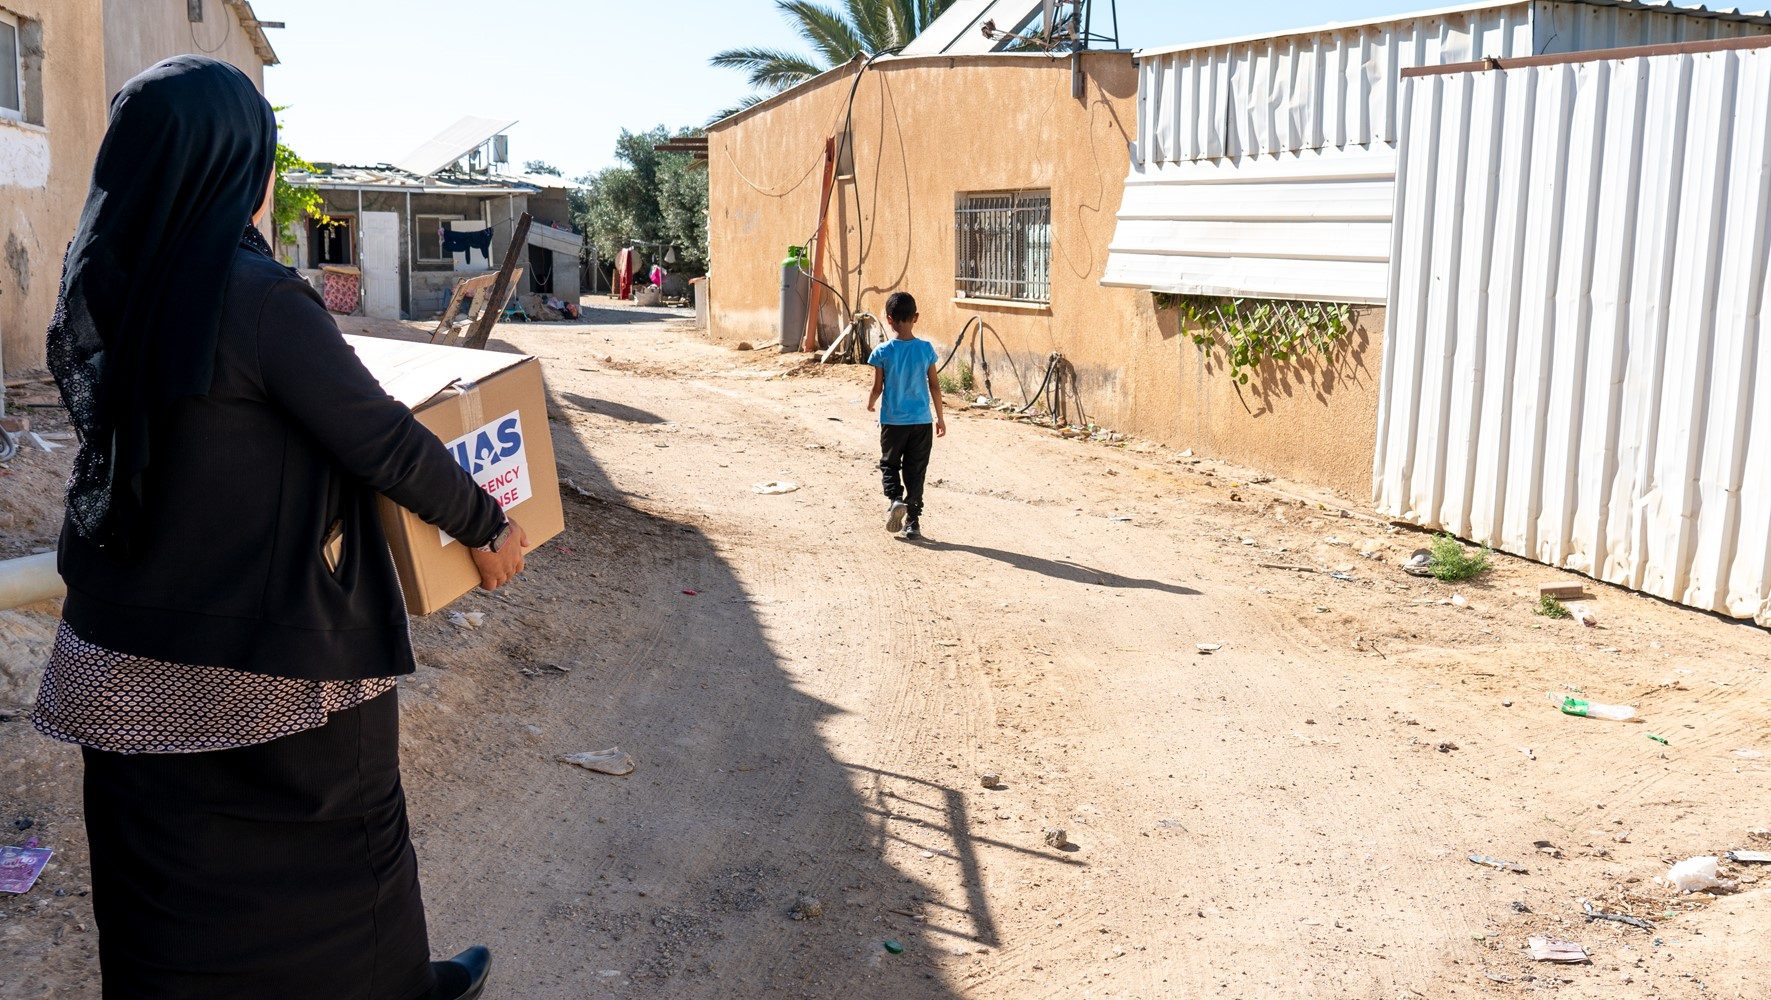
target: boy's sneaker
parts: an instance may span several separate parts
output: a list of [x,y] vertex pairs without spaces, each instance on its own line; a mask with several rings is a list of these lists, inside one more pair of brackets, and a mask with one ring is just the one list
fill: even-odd
[[904,502],[893,500],[889,506],[886,524],[887,530],[892,533],[897,533],[904,529],[906,519],[908,512],[908,506]]
[[920,530],[920,526],[919,519],[913,518],[908,520],[903,529],[902,536],[903,540],[912,541],[921,540],[923,536]]

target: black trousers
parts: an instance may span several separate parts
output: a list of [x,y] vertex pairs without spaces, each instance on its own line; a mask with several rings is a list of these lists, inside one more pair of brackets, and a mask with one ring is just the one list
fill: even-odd
[[397,696],[390,692],[354,709],[334,714],[324,727],[252,747],[188,754],[127,756],[85,749],[85,799],[104,1000],[410,1000],[429,996],[433,981],[424,914],[399,775]]
[[882,425],[881,430],[881,469],[885,496],[892,500],[906,502],[910,518],[919,518],[923,511],[924,486],[934,440],[934,426],[930,424],[914,425]]

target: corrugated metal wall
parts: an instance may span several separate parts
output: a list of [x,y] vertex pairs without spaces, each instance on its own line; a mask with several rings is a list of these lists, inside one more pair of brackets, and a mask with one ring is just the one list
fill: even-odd
[[1386,513],[1678,602],[1771,626],[1771,350],[1762,349],[1771,241],[1771,51],[1758,49],[1424,77],[1407,82],[1374,493]]
[[1400,75],[1406,68],[1579,49],[1722,37],[1771,31],[1765,23],[1641,10],[1641,4],[1539,0],[1436,13],[1373,24],[1141,56],[1138,134],[1104,284],[1174,292],[1281,298],[1318,298],[1373,304],[1386,302]]

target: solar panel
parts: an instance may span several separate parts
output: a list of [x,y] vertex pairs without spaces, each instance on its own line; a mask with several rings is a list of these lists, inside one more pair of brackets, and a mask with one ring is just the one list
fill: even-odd
[[1003,44],[1002,40],[985,38],[981,29],[986,22],[994,21],[998,29],[1007,32],[1019,32],[1027,28],[1042,12],[1046,5],[1042,0],[957,0],[904,50],[904,56],[986,54],[997,50]]
[[428,177],[446,168],[517,124],[515,120],[469,117],[463,118],[404,157],[392,164],[419,177]]

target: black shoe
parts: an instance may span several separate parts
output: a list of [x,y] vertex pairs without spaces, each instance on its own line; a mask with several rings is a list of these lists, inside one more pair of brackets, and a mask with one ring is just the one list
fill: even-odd
[[921,540],[923,536],[920,529],[919,519],[913,517],[908,520],[904,527],[902,538],[908,541],[914,541]]
[[436,983],[432,993],[432,1000],[477,1000],[483,993],[489,977],[491,954],[485,946],[474,946],[462,952],[449,961],[433,961],[431,965],[435,976]]

